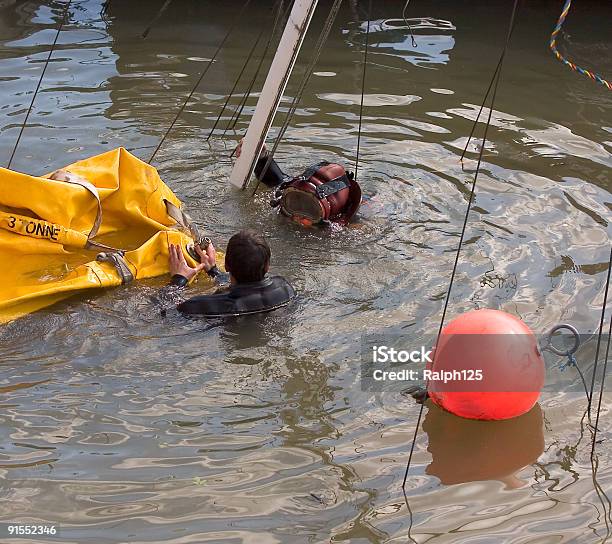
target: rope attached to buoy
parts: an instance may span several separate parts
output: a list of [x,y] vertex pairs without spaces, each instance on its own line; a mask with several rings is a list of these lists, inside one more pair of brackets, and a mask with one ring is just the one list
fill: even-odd
[[[436,343],[437,344],[441,335],[444,325],[451,294],[465,237],[469,215],[474,201],[475,193],[489,127],[490,127],[499,82],[504,58],[509,46],[511,38],[516,22],[516,17],[519,5],[519,0],[514,0],[514,4],[512,9],[502,53],[490,86],[493,88],[488,116],[486,121],[475,172],[472,182],[468,203],[463,222],[458,246],[456,252],[448,288],[446,294],[445,301],[439,326]],[[421,403],[420,408],[402,484],[402,488],[405,493],[405,489],[419,430],[425,403]]]
[[592,80],[607,87],[608,90],[612,90],[612,84],[601,76],[589,70],[582,68],[566,58],[557,50],[557,37],[561,31],[563,25],[570,9],[572,0],[566,0],[564,7],[558,20],[556,26],[551,35],[549,46],[557,59],[574,71],[580,74],[588,77]]
[[[575,354],[581,345],[582,341],[576,327],[566,323],[561,323],[552,328],[547,335],[547,342],[542,351],[549,351],[560,357],[566,357],[567,361],[559,366],[561,373],[566,369],[571,367],[575,368],[581,379],[588,402],[592,399],[587,386],[585,378],[576,358]],[[571,348],[564,350],[557,348],[553,343],[555,333],[562,330],[568,330],[572,335],[574,340],[574,344]]]

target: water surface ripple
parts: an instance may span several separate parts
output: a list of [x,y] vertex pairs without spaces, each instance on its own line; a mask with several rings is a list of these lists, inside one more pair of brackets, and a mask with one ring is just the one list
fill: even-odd
[[[360,390],[358,357],[362,332],[397,332],[417,341],[437,330],[481,141],[472,140],[462,168],[459,158],[496,62],[510,7],[501,1],[471,3],[469,9],[442,0],[410,6],[407,14],[418,46],[414,47],[397,2],[375,1],[364,102],[360,179],[367,201],[354,228],[328,231],[297,229],[271,213],[265,190],[253,199],[228,187],[229,153],[248,125],[258,94],[251,96],[235,130],[221,135],[242,95],[234,97],[210,143],[204,142],[262,24],[270,25],[270,3],[255,2],[218,58],[156,159],[160,173],[193,215],[221,245],[239,228],[254,228],[269,238],[275,271],[289,277],[301,294],[296,305],[274,313],[226,324],[161,314],[157,294],[165,278],[77,297],[0,328],[0,522],[60,522],[62,542],[106,544],[123,542],[366,543],[598,543],[610,536],[592,475],[589,432],[582,420],[586,400],[578,394],[548,394],[527,418],[505,426],[472,426],[426,406],[404,498],[400,487],[419,408],[412,399],[391,393],[376,394]],[[555,2],[523,6],[503,74],[449,308],[449,317],[472,308],[493,307],[518,315],[539,334],[560,321],[568,321],[586,334],[596,330],[603,300],[610,241],[612,147],[609,93],[561,66],[546,50],[547,36],[558,15]],[[103,17],[101,0],[74,1],[17,153],[14,168],[37,174],[121,145],[146,160],[236,15],[233,2],[174,1],[146,39],[140,37],[158,7],[111,1]],[[346,2],[276,158],[288,170],[296,171],[323,158],[354,164],[366,24]],[[63,10],[63,1],[0,2],[0,163],[8,160]],[[585,1],[575,6],[565,47],[597,72],[612,74],[604,5]],[[596,482],[604,491],[612,489],[610,394],[604,400]],[[316,39],[310,34],[295,73],[302,74]],[[291,79],[281,110],[286,111],[300,81]],[[328,3],[321,2],[313,26],[320,29]]]

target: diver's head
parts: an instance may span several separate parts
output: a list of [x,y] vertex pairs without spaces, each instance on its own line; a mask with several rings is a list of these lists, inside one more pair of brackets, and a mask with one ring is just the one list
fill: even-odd
[[352,173],[346,171],[344,167],[335,163],[322,162],[308,169],[301,175],[278,187],[271,203],[273,207],[279,207],[282,214],[303,225],[338,223],[344,225],[350,222],[357,211],[361,202],[361,190]]
[[225,258],[225,268],[231,275],[236,283],[245,283],[261,281],[269,269],[269,264],[271,255],[271,251],[265,239],[260,235],[253,231],[243,230],[233,235],[230,239],[227,246]]

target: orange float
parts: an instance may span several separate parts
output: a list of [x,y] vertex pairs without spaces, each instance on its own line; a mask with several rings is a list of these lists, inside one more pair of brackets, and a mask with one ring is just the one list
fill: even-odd
[[467,312],[455,318],[443,328],[434,352],[433,361],[429,364],[425,375],[429,396],[435,404],[454,414],[465,418],[483,420],[503,420],[519,416],[529,411],[537,401],[544,383],[544,363],[535,335],[528,326],[515,316],[498,310],[482,309]]

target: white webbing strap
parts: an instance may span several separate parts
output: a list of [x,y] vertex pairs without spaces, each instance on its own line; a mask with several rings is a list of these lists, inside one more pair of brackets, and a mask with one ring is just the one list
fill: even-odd
[[175,220],[178,225],[193,238],[194,242],[200,244],[202,237],[197,226],[193,221],[189,215],[168,200],[164,199],[164,201],[168,215]]
[[97,213],[92,227],[88,235],[88,241],[94,238],[98,232],[102,221],[102,206],[98,190],[94,185],[84,178],[78,175],[72,173],[66,170],[56,170],[50,177],[51,180],[61,181],[80,186],[87,190],[97,201]]

